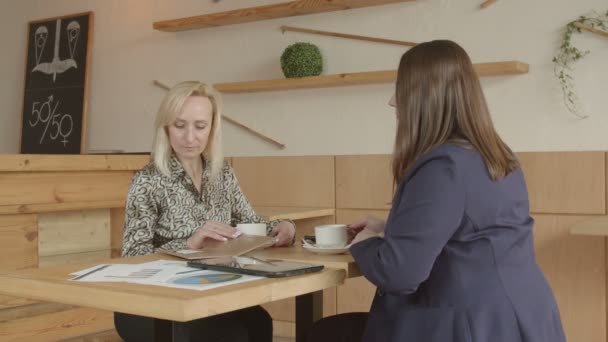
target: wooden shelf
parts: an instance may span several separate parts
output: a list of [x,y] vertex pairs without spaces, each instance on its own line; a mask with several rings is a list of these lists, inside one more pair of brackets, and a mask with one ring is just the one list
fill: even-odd
[[593,219],[583,221],[572,226],[569,232],[574,235],[600,236],[608,237],[608,217],[603,216]]
[[[269,91],[314,88],[321,88],[343,86],[387,83],[396,81],[397,70],[378,71],[340,74],[327,75],[299,78],[266,80],[228,83],[218,83],[213,86],[222,93],[247,93]],[[505,62],[481,63],[473,65],[479,76],[493,76],[523,74],[527,73],[529,69],[529,65],[525,63],[517,61],[509,61]]]
[[257,214],[270,221],[280,219],[286,219],[297,220],[330,216],[335,216],[335,208],[313,208],[291,207],[272,207],[256,206],[254,208]]
[[358,8],[376,6],[394,3],[416,1],[414,0],[297,0],[276,4],[240,9],[229,11],[177,19],[154,22],[152,27],[157,30],[173,32],[206,28],[272,19],[303,15]]

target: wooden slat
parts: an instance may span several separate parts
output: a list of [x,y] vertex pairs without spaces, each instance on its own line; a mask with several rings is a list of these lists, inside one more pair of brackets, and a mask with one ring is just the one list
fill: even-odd
[[80,202],[115,201],[124,201],[132,178],[132,171],[116,171],[108,172],[92,171],[90,172],[55,172],[9,173],[0,173],[0,188],[3,192],[0,196],[0,207],[6,206],[13,208],[22,205],[58,204]]
[[68,264],[100,260],[106,260],[112,257],[112,249],[109,248],[104,250],[65,254],[58,255],[44,256],[39,257],[39,263],[38,267],[49,267]]
[[603,37],[608,37],[608,32],[606,31],[595,28],[589,25],[577,22],[573,24],[575,26],[580,29],[581,29],[594,33]]
[[483,2],[480,6],[481,9],[484,9],[488,7],[496,2],[496,0],[487,0]]
[[382,5],[393,3],[406,2],[415,0],[299,0],[269,5],[239,9],[235,10],[177,19],[154,22],[152,27],[157,30],[174,32],[212,27],[258,21],[263,20],[303,15],[356,8]]
[[18,154],[0,154],[0,172],[23,172],[46,171],[119,171],[130,170],[135,171],[140,169],[148,163],[150,158],[148,155],[40,155]]
[[390,209],[392,198],[392,175],[390,167],[391,161],[391,155],[357,155],[353,156],[336,156],[336,208],[363,209]]
[[606,214],[606,192],[605,153],[601,152],[527,152],[518,154],[526,179],[530,199],[531,211],[535,213],[578,214]]
[[81,211],[62,213],[51,213],[39,215],[38,223],[39,231],[38,241],[39,243],[39,256],[43,257],[68,254],[72,253],[93,252],[104,250],[110,250],[111,246],[110,239],[110,214],[108,209],[99,209],[95,210]]
[[77,309],[65,310],[59,312],[20,319],[0,323],[0,340],[4,341],[27,342],[43,342],[54,341],[109,330],[113,328],[113,313],[108,311],[104,311],[86,308],[75,308]]
[[[376,287],[363,277],[346,279],[344,285],[337,287],[337,313],[358,312],[366,312],[370,309]],[[388,211],[382,210],[346,210],[338,209],[336,218],[337,222],[348,224],[367,216],[370,215],[384,219],[388,217]]]
[[122,338],[120,337],[115,329],[111,329],[97,333],[90,334],[82,336],[75,337],[73,338],[63,339],[57,342],[123,342]]
[[294,338],[295,336],[295,322],[281,321],[274,320],[273,323],[273,336],[285,337],[290,338]]
[[9,205],[0,206],[0,215],[11,214],[24,214],[43,213],[60,212],[93,209],[116,208],[125,208],[125,197],[124,199],[93,201],[86,201],[68,202],[41,204],[31,204]]
[[570,233],[574,235],[602,236],[608,237],[608,217],[604,216],[589,218],[583,221],[574,224],[570,229]]
[[334,158],[330,156],[303,156],[299,157],[233,157],[233,166],[243,191],[254,206],[312,207],[323,208],[334,207],[335,196],[334,187]]
[[[316,76],[297,78],[285,78],[277,79],[214,84],[215,89],[223,93],[251,93],[256,92],[301,89],[320,88],[359,85],[389,83],[394,83],[397,75],[397,70],[384,70],[378,71],[348,73]],[[528,73],[529,68],[529,64],[518,61],[508,61],[504,62],[478,63],[474,65],[475,69],[479,77],[490,76],[498,76],[522,74]]]
[[114,250],[122,250],[123,238],[124,225],[125,217],[125,208],[124,206],[121,208],[115,208],[110,210],[110,214],[111,238],[111,248]]
[[37,301],[25,298],[15,297],[0,295],[0,310],[22,306],[37,303]]
[[418,44],[413,42],[381,38],[366,36],[347,34],[336,32],[303,28],[283,25],[280,28],[283,33],[287,31],[305,33],[334,37],[341,38],[381,43],[412,47]]
[[65,310],[75,308],[70,305],[46,302],[33,302],[35,303],[0,310],[0,323],[18,319],[26,318],[41,315],[58,312]]
[[36,267],[38,260],[38,240],[37,215],[2,215],[0,218],[0,270],[9,270],[25,268]]
[[270,220],[285,219],[298,220],[321,217],[335,216],[335,208],[311,208],[289,207],[268,207],[256,206],[254,209],[258,215]]
[[537,259],[553,290],[560,309],[562,320],[568,341],[606,342],[606,255],[604,239],[595,237],[573,236],[569,234],[569,228],[574,224],[589,218],[585,216],[573,216],[543,215],[533,215],[536,221],[534,230]]

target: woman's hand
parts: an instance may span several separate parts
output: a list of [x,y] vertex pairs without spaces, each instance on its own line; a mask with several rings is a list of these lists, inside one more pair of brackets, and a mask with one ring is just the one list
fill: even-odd
[[295,228],[294,224],[288,221],[281,221],[274,227],[270,235],[271,236],[275,237],[276,241],[274,245],[275,247],[288,246],[292,244],[294,239],[295,233]]
[[216,221],[206,221],[187,241],[187,247],[191,249],[198,249],[202,248],[203,243],[205,239],[209,238],[215,240],[221,241],[225,241],[238,237],[242,233],[233,227],[224,223]]
[[367,229],[377,233],[381,233],[384,232],[385,225],[385,221],[381,219],[372,216],[368,216],[348,225],[347,229],[351,229],[358,230]]
[[384,233],[385,225],[385,221],[378,218],[371,216],[367,217],[359,220],[347,226],[348,239],[349,243],[354,244],[367,239],[373,237],[379,236]]

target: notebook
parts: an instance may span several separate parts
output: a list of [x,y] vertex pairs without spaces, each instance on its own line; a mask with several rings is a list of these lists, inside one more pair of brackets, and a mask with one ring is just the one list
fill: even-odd
[[243,234],[236,238],[223,242],[224,241],[208,240],[204,242],[203,248],[195,250],[190,249],[174,250],[157,250],[159,252],[179,257],[190,260],[227,257],[237,256],[256,250],[272,246],[275,241],[273,237],[248,235]]

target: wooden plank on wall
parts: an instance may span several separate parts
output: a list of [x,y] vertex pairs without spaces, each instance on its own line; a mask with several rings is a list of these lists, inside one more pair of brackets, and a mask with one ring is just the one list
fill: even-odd
[[0,171],[21,172],[28,172],[41,171],[45,172],[54,171],[107,171],[138,170],[144,166],[149,162],[150,155],[42,155],[20,154],[6,154],[0,156]]
[[121,208],[115,208],[110,210],[110,214],[111,238],[112,257],[120,256],[122,252],[123,236],[125,216],[125,207]]
[[22,205],[49,204],[65,204],[81,202],[112,201],[120,201],[124,204],[133,173],[129,171],[101,172],[43,172],[21,173],[0,173],[0,187],[2,191],[0,198],[0,207],[6,206],[11,207]]
[[242,189],[245,194],[253,205],[258,206],[311,207],[322,207],[333,208],[335,200],[334,165],[334,156],[300,156],[298,157],[233,157],[233,166]]
[[37,215],[29,214],[27,215],[0,215],[0,270],[11,270],[32,267],[36,267],[38,260],[38,238]]
[[560,309],[562,320],[568,341],[606,342],[606,255],[604,239],[596,237],[574,236],[569,234],[569,230],[572,225],[578,222],[589,219],[589,216],[568,216],[535,214],[535,246],[538,262],[553,290]]
[[0,323],[0,341],[31,342],[40,342],[55,341],[108,330],[113,329],[113,312],[84,308],[76,308],[53,313],[9,321]]
[[105,250],[85,252],[64,254],[57,255],[41,256],[39,257],[39,261],[38,268],[56,266],[68,264],[86,262],[100,260],[106,260],[112,257],[112,249],[106,249]]
[[517,154],[521,162],[526,179],[530,199],[531,211],[535,213],[576,214],[606,214],[606,165],[604,152],[526,152]]
[[353,156],[336,156],[336,208],[363,209],[390,209],[392,198],[392,178],[390,166],[391,162],[391,155],[355,155]]
[[71,253],[94,252],[105,250],[110,250],[111,246],[110,237],[110,214],[109,209],[98,209],[96,210],[79,211],[62,213],[52,213],[40,214],[39,219],[39,253],[40,257],[69,254]]
[[[358,312],[369,312],[376,287],[363,277],[347,279],[343,285],[337,288],[337,313]],[[348,224],[367,216],[371,215],[379,218],[386,219],[388,215],[388,211],[384,210],[352,210],[338,209],[336,218],[337,222]]]

